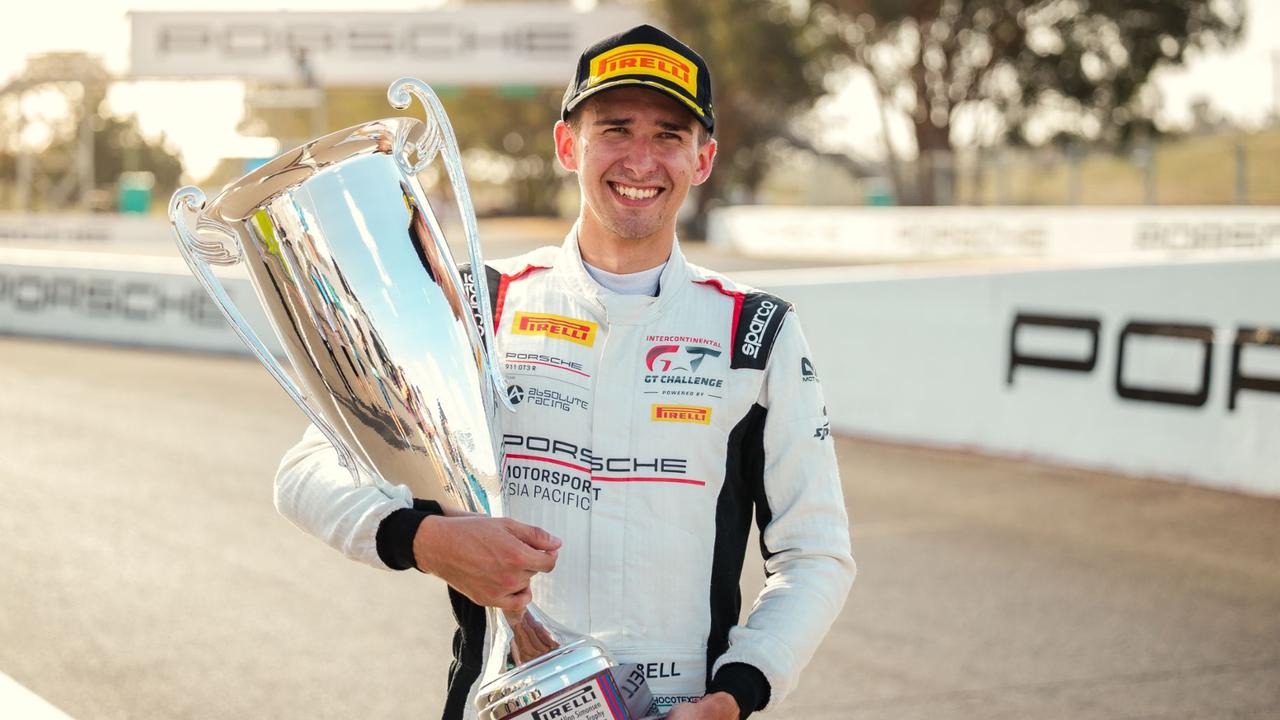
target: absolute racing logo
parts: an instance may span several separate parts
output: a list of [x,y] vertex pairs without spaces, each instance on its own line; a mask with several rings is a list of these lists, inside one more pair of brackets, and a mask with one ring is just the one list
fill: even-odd
[[710,423],[712,409],[707,407],[683,405],[666,405],[656,404],[651,406],[651,421],[689,423],[706,425]]
[[523,335],[542,336],[564,340],[588,347],[593,346],[596,332],[598,327],[597,323],[552,314],[517,312],[513,321],[511,331],[515,334]]
[[526,389],[524,386],[513,384],[508,387],[508,398],[514,406],[527,402],[528,404],[556,409],[566,413],[574,409],[589,410],[590,404],[588,400],[555,390],[548,390],[531,386]]

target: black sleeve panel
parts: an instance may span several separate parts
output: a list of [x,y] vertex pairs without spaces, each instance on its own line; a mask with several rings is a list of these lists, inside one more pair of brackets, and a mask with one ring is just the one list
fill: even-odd
[[771,350],[791,304],[771,294],[760,292],[752,292],[745,295],[737,318],[731,355],[731,369],[743,368],[761,370],[765,369]]
[[442,716],[443,720],[463,720],[472,691],[481,673],[487,621],[485,609],[450,587],[448,591],[457,628],[453,641],[453,658],[449,670],[446,701]]
[[763,673],[754,666],[744,663],[729,663],[720,668],[707,688],[707,693],[718,692],[726,692],[733,696],[740,709],[740,720],[744,720],[768,702],[771,692],[771,687]]
[[758,404],[753,406],[729,434],[726,452],[726,475],[717,501],[715,542],[709,592],[710,625],[707,643],[707,677],[711,678],[713,665],[729,648],[728,631],[738,623],[741,608],[740,579],[749,534],[752,512],[763,494],[763,471],[764,465],[763,432],[767,410]]
[[433,501],[415,499],[413,507],[398,509],[386,517],[380,524],[376,534],[376,549],[381,561],[393,570],[404,570],[416,567],[416,562],[413,550],[413,540],[420,525],[428,516],[444,514],[440,505]]

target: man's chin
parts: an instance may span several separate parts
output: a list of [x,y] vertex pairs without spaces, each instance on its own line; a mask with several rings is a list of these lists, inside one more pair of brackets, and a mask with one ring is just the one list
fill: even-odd
[[661,231],[663,224],[659,221],[635,221],[617,220],[605,224],[606,229],[615,236],[624,241],[635,241],[644,240],[652,237]]

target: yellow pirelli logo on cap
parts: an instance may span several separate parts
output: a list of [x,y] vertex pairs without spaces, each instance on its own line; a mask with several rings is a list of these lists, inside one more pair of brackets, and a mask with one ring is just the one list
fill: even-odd
[[676,422],[700,424],[706,425],[710,423],[711,409],[707,407],[680,405],[651,405],[651,420],[665,422]]
[[651,44],[631,44],[622,46],[596,56],[590,61],[591,75],[588,82],[588,88],[614,77],[624,75],[647,75],[672,81],[684,89],[693,97],[697,97],[697,68],[694,63],[667,48]]
[[511,330],[515,334],[544,336],[565,340],[589,347],[593,345],[598,325],[592,322],[550,314],[517,312],[513,321]]

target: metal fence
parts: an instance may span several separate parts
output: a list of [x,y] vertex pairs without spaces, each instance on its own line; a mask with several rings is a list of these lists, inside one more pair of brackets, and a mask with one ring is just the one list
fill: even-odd
[[914,161],[899,163],[896,174],[886,167],[884,183],[893,187],[899,204],[978,205],[1280,205],[1280,129],[1247,134],[1185,136],[1138,144],[1123,152],[1068,145],[1037,148],[1002,148],[928,153]]

